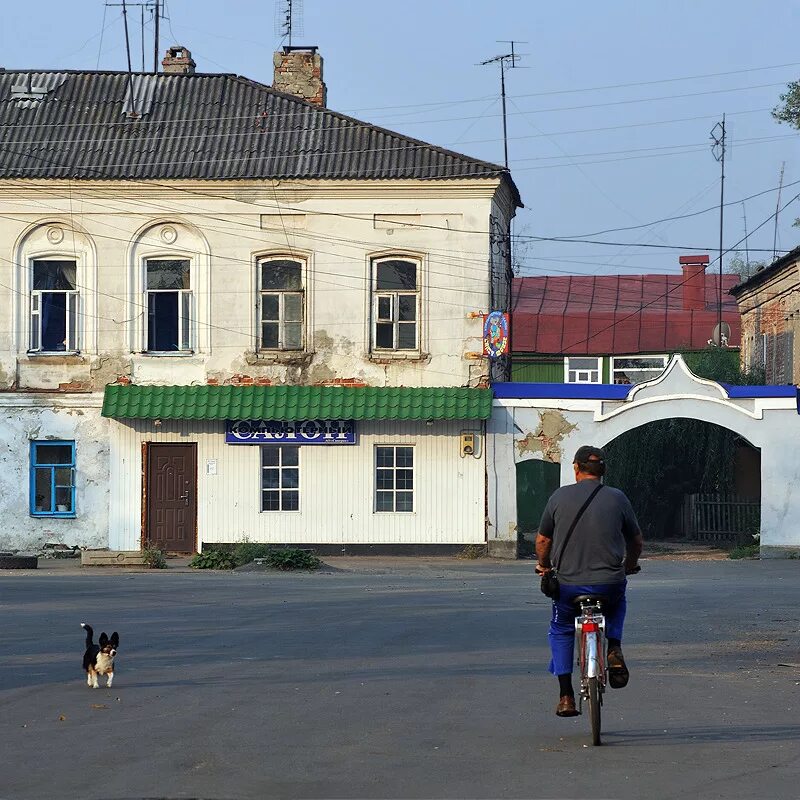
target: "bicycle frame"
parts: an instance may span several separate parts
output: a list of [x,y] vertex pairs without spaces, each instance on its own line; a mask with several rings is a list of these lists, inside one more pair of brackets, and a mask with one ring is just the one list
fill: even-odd
[[605,621],[600,602],[582,602],[580,613],[575,620],[576,635],[578,639],[578,653],[577,662],[580,672],[580,696],[581,712],[583,702],[588,696],[590,678],[597,678],[601,701],[606,684],[605,629]]

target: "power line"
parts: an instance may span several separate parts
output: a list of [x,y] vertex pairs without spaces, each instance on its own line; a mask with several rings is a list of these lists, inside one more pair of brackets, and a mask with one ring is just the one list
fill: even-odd
[[[572,238],[578,238],[602,235],[608,233],[626,231],[661,223],[675,221],[701,215],[719,209],[718,204],[698,211],[671,217],[662,218],[649,223],[645,223],[641,225],[631,226],[600,230],[585,234],[574,235]],[[777,187],[771,187],[743,198],[725,203],[725,206],[736,205],[769,193],[776,191]],[[785,185],[786,188],[795,185],[800,184],[800,180]]]
[[[640,311],[634,312],[604,328],[594,332],[591,337],[582,340],[568,346],[566,349],[570,349],[584,344],[603,332],[612,328],[630,318],[637,315],[641,310],[652,305],[660,299],[662,299],[694,278],[694,276],[689,276],[673,287],[665,294],[643,305]],[[747,235],[750,236],[770,221],[773,215],[771,214],[752,231]],[[744,236],[725,252],[733,251],[747,239]],[[780,211],[799,198],[800,198],[800,193],[798,193],[779,210]]]

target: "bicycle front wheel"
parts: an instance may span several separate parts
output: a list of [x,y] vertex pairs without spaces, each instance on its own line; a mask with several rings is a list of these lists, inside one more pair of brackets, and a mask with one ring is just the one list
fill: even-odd
[[601,744],[601,710],[599,685],[597,677],[592,677],[588,679],[588,701],[591,726],[592,744],[596,746]]

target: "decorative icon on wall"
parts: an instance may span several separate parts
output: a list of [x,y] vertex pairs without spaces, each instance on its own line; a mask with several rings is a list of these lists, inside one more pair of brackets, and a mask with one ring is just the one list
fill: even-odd
[[495,358],[510,354],[510,329],[509,314],[497,311],[493,311],[483,316],[483,353],[491,358]]

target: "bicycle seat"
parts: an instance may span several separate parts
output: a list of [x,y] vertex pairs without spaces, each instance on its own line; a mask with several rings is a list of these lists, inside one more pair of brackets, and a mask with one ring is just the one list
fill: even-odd
[[606,596],[598,594],[583,594],[576,596],[573,600],[573,604],[579,609],[583,603],[595,604],[599,602],[602,605],[607,600]]

